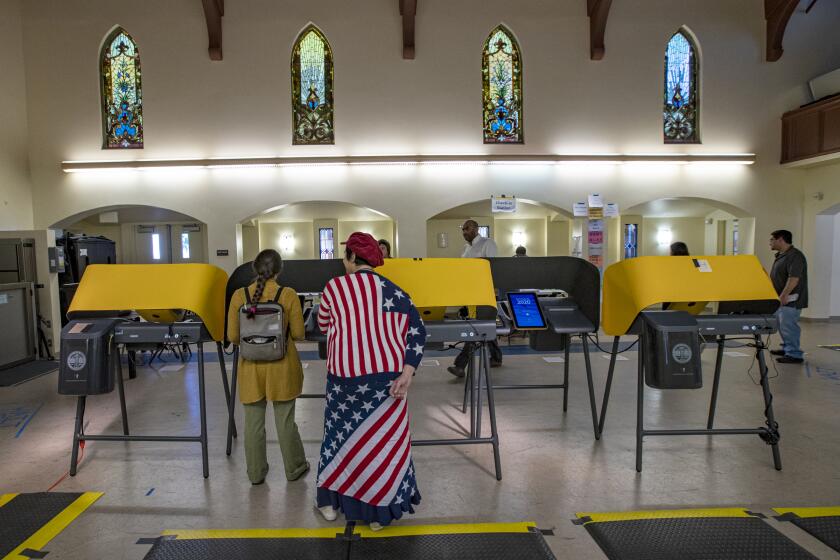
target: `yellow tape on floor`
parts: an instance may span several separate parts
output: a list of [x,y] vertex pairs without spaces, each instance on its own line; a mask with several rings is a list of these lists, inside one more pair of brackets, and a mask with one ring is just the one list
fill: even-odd
[[163,531],[162,536],[176,536],[176,540],[219,539],[258,539],[281,538],[335,538],[337,534],[343,534],[344,527],[338,525],[332,528],[310,529],[227,529],[215,530],[211,529],[205,530],[169,530]]
[[521,523],[495,523],[473,524],[461,524],[402,526],[389,526],[377,531],[372,531],[367,525],[356,526],[353,533],[365,538],[395,537],[424,535],[461,534],[513,533],[526,533],[537,525],[533,522],[523,522]]
[[660,510],[649,510],[625,512],[610,512],[596,513],[584,512],[576,514],[578,518],[591,518],[585,523],[596,522],[605,522],[658,519],[695,518],[710,518],[714,517],[737,518],[753,517],[743,508],[712,508],[706,509]]
[[773,508],[773,511],[779,514],[792,513],[801,518],[840,516],[840,507],[802,507],[798,508]]
[[5,560],[28,560],[28,558],[19,554],[26,549],[41,550],[74,520],[104,494],[100,492],[86,492],[78,498],[26,540],[2,559]]
[[19,494],[15,493],[9,493],[11,494],[6,494],[0,495],[0,507],[3,507],[5,505],[13,499]]

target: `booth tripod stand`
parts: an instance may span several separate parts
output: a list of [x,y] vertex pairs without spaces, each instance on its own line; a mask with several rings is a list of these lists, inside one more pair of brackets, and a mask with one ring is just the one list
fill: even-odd
[[[80,443],[87,441],[130,441],[153,442],[192,442],[201,444],[203,477],[208,479],[209,475],[208,444],[206,412],[205,367],[203,350],[204,340],[193,341],[197,346],[198,369],[197,367],[200,419],[200,434],[195,436],[133,435],[129,432],[123,375],[121,345],[125,348],[131,362],[129,344],[121,344],[117,341],[112,349],[116,354],[113,365],[115,371],[120,403],[123,435],[100,434],[90,435],[84,432],[84,417],[86,406],[86,395],[78,396],[69,474],[76,476]],[[231,407],[230,390],[221,342],[216,342],[227,407]],[[235,438],[236,427],[231,414],[229,429]]]
[[[643,436],[733,435],[757,435],[767,444],[771,446],[774,466],[777,471],[782,469],[779,447],[780,434],[772,406],[773,397],[769,387],[768,369],[764,352],[768,349],[761,336],[758,332],[753,336],[756,360],[759,367],[760,382],[764,403],[765,426],[754,428],[714,428],[714,423],[726,336],[718,335],[716,341],[717,349],[715,369],[710,405],[706,429],[644,429],[644,388],[645,384],[644,343],[645,333],[641,332],[638,339],[637,390],[636,455],[636,472],[642,472]],[[619,337],[615,336],[613,344],[611,358],[599,423],[599,433],[603,430],[615,365],[615,359],[618,352]]]
[[[502,472],[500,459],[499,440],[495,410],[494,389],[490,372],[488,343],[487,336],[483,335],[478,341],[471,342],[470,358],[467,365],[465,377],[464,399],[461,412],[466,413],[469,407],[469,433],[467,437],[461,438],[418,440],[411,441],[412,446],[460,445],[481,444],[490,444],[493,448],[495,475],[497,480],[502,481]],[[491,433],[489,437],[482,436],[482,394],[485,390],[487,394],[487,402]]]

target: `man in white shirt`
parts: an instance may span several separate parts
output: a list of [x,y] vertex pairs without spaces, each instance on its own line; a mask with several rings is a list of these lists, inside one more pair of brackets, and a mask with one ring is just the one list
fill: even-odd
[[477,222],[473,220],[466,220],[462,226],[462,234],[466,242],[462,255],[463,258],[485,258],[497,256],[497,247],[495,243],[492,239],[482,237],[479,235]]
[[[466,243],[461,258],[488,258],[497,256],[497,246],[492,239],[481,237],[478,233],[478,223],[471,219],[464,222],[461,228]],[[457,357],[453,365],[447,368],[448,372],[457,377],[465,377],[465,368],[474,353],[474,344],[466,343]],[[498,367],[502,365],[502,353],[496,341],[492,340],[488,345],[490,353],[490,367]]]

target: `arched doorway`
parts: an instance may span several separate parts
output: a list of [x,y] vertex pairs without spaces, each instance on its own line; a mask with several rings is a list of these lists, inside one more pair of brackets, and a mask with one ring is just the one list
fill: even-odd
[[[834,318],[840,316],[840,204],[836,204],[821,211],[816,215],[814,255],[808,255],[809,266],[813,268],[811,286],[810,307],[815,310],[814,316]],[[797,240],[794,238],[795,245]]]
[[92,209],[66,218],[54,224],[51,229],[57,230],[57,240],[61,246],[61,239],[70,236],[102,237],[115,243],[116,263],[140,264],[208,263],[207,242],[207,228],[205,224],[193,217],[173,210],[154,206],[138,205],[122,205]]
[[572,223],[570,213],[564,209],[548,204],[526,199],[517,199],[516,212],[508,213],[492,213],[490,198],[455,206],[427,219],[427,257],[461,257],[464,245],[460,228],[465,220],[472,219],[478,222],[480,235],[492,238],[496,243],[499,256],[512,256],[519,245],[525,247],[529,256],[555,256],[572,254]]
[[740,208],[713,200],[693,197],[674,197],[657,199],[632,206],[622,212],[620,227],[618,231],[620,244],[610,247],[617,252],[619,258],[631,258],[635,256],[668,255],[671,243],[678,241],[686,243],[692,255],[717,255],[754,254],[755,219]]
[[268,209],[240,223],[241,231],[238,242],[243,262],[251,260],[260,250],[271,248],[278,250],[284,259],[325,259],[342,257],[340,243],[356,231],[368,232],[377,239],[383,239],[391,245],[391,256],[398,256],[395,222],[390,216],[373,209],[339,201],[308,201],[291,203]]

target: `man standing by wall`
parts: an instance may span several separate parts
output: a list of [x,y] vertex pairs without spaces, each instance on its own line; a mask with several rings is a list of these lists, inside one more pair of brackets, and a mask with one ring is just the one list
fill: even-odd
[[801,310],[808,306],[807,262],[803,253],[792,245],[792,232],[785,230],[772,231],[769,243],[772,250],[777,251],[770,274],[771,280],[782,304],[776,313],[779,324],[779,332],[782,339],[782,349],[772,350],[772,354],[780,356],[776,361],[782,363],[799,364],[803,362],[803,353],[800,347],[800,337],[801,331],[799,323]]
[[[464,222],[461,229],[466,243],[461,258],[488,258],[497,256],[497,246],[492,239],[482,237],[478,235],[478,223],[471,219]],[[474,344],[466,343],[455,360],[454,364],[446,369],[457,377],[464,377],[466,367],[474,351]],[[502,353],[496,341],[494,340],[489,343],[490,363],[491,367],[499,367],[502,363]]]

